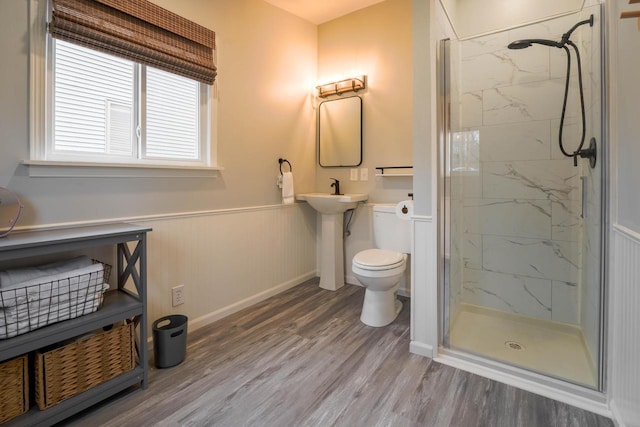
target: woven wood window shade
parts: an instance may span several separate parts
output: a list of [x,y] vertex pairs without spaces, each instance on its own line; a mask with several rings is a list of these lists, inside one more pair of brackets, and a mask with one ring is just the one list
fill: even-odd
[[211,85],[217,75],[213,54],[215,47],[215,36],[214,32],[154,4],[146,0],[52,0],[53,11],[49,29],[53,37],[75,43],[180,75]]

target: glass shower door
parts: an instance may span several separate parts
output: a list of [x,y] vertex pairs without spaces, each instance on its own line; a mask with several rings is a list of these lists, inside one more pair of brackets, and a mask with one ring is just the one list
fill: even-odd
[[581,140],[582,126],[577,69],[574,62],[565,117],[561,118],[567,60],[564,50],[542,45],[516,50],[506,48],[512,41],[530,38],[559,40],[565,30],[593,14],[596,24],[592,27],[585,25],[574,31],[573,38],[582,56],[583,92],[585,103],[585,148],[593,136],[598,144],[598,154],[602,157],[601,94],[600,7],[591,7],[579,13],[520,28],[469,40],[448,42],[444,53],[445,107],[442,156],[444,227],[441,233],[445,240],[443,267],[445,292],[444,345],[593,388],[600,388],[601,306],[602,161],[591,168],[588,159],[578,159],[577,166],[561,152],[558,142],[561,120],[565,145],[574,151]]

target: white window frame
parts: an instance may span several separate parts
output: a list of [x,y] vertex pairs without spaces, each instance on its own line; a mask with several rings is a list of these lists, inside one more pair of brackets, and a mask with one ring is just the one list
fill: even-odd
[[[201,127],[200,132],[200,159],[196,161],[187,159],[180,159],[130,158],[116,156],[100,155],[98,161],[95,156],[84,153],[58,155],[53,150],[53,113],[53,39],[47,30],[47,23],[50,13],[48,0],[30,0],[30,124],[29,159],[22,162],[29,167],[30,176],[121,176],[125,177],[146,176],[181,176],[167,172],[172,169],[186,172],[185,176],[189,177],[202,175],[199,171],[208,172],[209,176],[216,176],[215,171],[222,170],[217,164],[217,100],[214,87],[200,83],[200,106],[199,110]],[[141,126],[141,136],[144,140],[145,118],[140,106],[146,96],[144,88],[143,70],[146,66],[140,65],[137,77],[142,88],[136,96],[136,120]],[[152,169],[164,170],[159,174],[148,172]],[[107,170],[115,168],[122,171]],[[59,168],[67,169],[61,172]]]

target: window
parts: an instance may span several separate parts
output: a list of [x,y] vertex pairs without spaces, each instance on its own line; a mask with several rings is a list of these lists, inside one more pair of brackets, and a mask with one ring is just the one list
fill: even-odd
[[[215,77],[215,67],[211,61],[205,68],[169,56],[168,63],[162,62],[163,52],[154,53],[143,47],[149,58],[139,56],[139,51],[133,49],[130,56],[122,55],[122,45],[115,39],[106,45],[76,44],[55,36],[56,23],[52,22],[51,34],[44,24],[48,15],[49,0],[30,0],[33,8],[31,43],[31,137],[29,165],[84,165],[97,163],[105,165],[218,169],[215,164],[215,142],[212,138],[216,107],[211,87]],[[132,13],[132,28],[145,27],[146,16],[162,28],[162,21],[184,23],[173,38],[149,42],[176,53],[175,43],[182,45],[200,37],[204,46],[198,45],[205,61],[211,58],[215,34],[144,0],[134,0],[124,3],[108,1],[88,4],[107,18],[111,8],[120,8],[113,13]],[[63,21],[68,8],[79,8],[71,15],[75,17],[77,12],[94,20],[96,10],[81,10],[87,3],[53,0],[53,20]],[[99,32],[97,40],[112,40],[108,33],[104,39]],[[84,40],[83,27],[79,27],[80,40]],[[177,69],[172,61],[178,61],[183,68]],[[56,4],[61,4],[57,14]]]
[[149,67],[140,66],[130,61],[59,40],[55,40],[53,60],[52,135],[47,152],[47,160],[70,160],[90,157],[93,162],[97,157],[104,161],[121,162],[150,161],[201,162],[201,154],[206,152],[206,115],[199,112],[207,110],[206,93],[198,82]]
[[207,86],[193,80],[156,69],[60,40],[53,40],[52,87],[52,104],[50,108],[52,129],[46,149],[46,160],[127,163],[151,163],[156,164],[205,165],[207,149]]

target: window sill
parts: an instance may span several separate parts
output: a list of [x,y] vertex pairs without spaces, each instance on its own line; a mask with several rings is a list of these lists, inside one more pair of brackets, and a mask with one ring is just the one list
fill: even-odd
[[70,162],[50,161],[24,160],[20,163],[27,168],[29,177],[88,178],[211,178],[216,178],[223,167],[215,166],[206,167],[200,166],[147,165],[143,164],[99,163],[87,162]]

